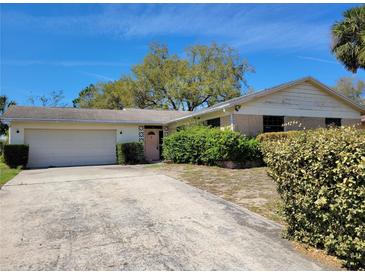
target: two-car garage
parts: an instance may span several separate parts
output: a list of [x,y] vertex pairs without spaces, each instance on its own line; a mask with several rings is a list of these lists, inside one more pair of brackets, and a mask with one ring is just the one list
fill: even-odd
[[[160,134],[167,132],[167,121],[185,116],[187,113],[183,111],[176,111],[141,109],[131,109],[125,108],[120,110],[65,107],[41,107],[13,105],[9,107],[4,115],[0,119],[9,125],[9,145],[29,145],[29,150],[27,167],[32,168],[60,166],[99,165],[116,164],[116,144],[135,142],[144,142],[144,132],[146,127],[160,128],[156,137],[160,138]],[[154,145],[154,149],[158,149],[158,145]]]
[[28,167],[32,168],[37,167],[62,166],[85,165],[112,164],[116,163],[116,155],[115,151],[116,139],[116,130],[98,130],[60,129],[24,129],[24,143],[29,145],[29,154]]

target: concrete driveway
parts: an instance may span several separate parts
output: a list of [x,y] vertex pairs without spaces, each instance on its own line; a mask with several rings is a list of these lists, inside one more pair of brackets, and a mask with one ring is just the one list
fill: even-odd
[[210,194],[194,188],[167,176],[154,173],[147,168],[140,167],[102,166],[88,167],[56,168],[23,171],[0,190],[0,270],[319,270],[324,268],[294,251],[290,244],[280,237],[280,226],[262,217]]

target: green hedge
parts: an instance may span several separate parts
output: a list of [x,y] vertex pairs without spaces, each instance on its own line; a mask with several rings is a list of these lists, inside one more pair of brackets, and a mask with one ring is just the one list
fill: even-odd
[[144,147],[143,143],[139,142],[132,142],[128,143],[124,143],[118,144],[116,145],[116,149],[117,163],[120,164],[138,164],[143,163],[145,162],[144,153]]
[[278,190],[284,202],[283,214],[287,225],[286,235],[291,239],[297,240],[325,250],[343,260],[345,266],[351,269],[365,269],[365,263],[365,136],[363,131],[357,130],[353,127],[335,128],[300,132],[295,137],[274,141],[264,142],[262,146],[265,161],[269,169],[269,173],[278,185]]
[[5,142],[1,141],[0,142],[0,155],[3,155],[3,153]]
[[28,145],[13,145],[7,144],[5,145],[4,146],[4,160],[7,165],[12,168],[15,168],[20,166],[24,168],[27,164],[28,163],[29,147]]
[[196,126],[183,129],[164,138],[163,149],[163,153],[164,159],[179,163],[190,163],[197,164],[216,165],[220,161],[236,161],[240,162],[247,161],[258,161],[262,158],[260,148],[259,142],[254,139],[249,139],[237,132],[229,130],[222,130],[215,128]]
[[301,132],[299,131],[288,131],[284,132],[269,132],[260,134],[255,138],[259,141],[262,142],[269,141],[273,141],[288,138],[298,135]]

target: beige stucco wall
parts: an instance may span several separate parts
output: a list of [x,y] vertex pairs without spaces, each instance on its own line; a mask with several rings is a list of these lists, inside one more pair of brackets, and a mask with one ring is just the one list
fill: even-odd
[[[322,128],[326,127],[325,120],[325,118],[321,117],[284,117],[284,123],[287,124],[294,121],[296,123],[292,125],[287,125],[284,127],[285,131],[292,130],[299,130],[304,128],[307,129],[311,129]],[[342,118],[341,121],[341,126],[359,125],[360,123],[360,119],[354,119]]]
[[[263,132],[263,116],[259,115],[249,115],[235,114],[234,117],[235,130],[240,132],[248,136],[255,136]],[[293,130],[307,129],[324,128],[325,126],[325,117],[288,117],[284,116],[284,131]],[[341,124],[344,126],[359,124],[361,120],[357,119],[347,119],[343,118],[345,119],[341,119]],[[295,122],[291,125],[290,122]]]
[[231,120],[232,119],[230,115],[226,116],[220,117],[220,125],[221,129],[232,129]]
[[347,126],[356,125],[360,127],[361,127],[361,120],[359,119],[342,119],[342,121],[341,121],[343,126]]
[[[24,144],[24,133],[25,129],[70,129],[91,130],[89,129],[98,130],[109,129],[115,130],[116,137],[117,139],[117,143],[121,143],[138,141],[139,139],[138,132],[139,134],[138,125],[115,124],[101,123],[77,123],[55,122],[13,122],[10,124],[9,137],[9,144]],[[119,133],[122,132],[122,134]]]
[[234,114],[234,118],[235,130],[240,132],[248,136],[255,136],[263,132],[263,116],[261,115],[248,115]]
[[286,117],[285,115],[284,120],[284,125],[285,123],[284,129],[285,131],[292,130],[310,129],[323,128],[326,126],[325,123],[325,118],[323,117]]

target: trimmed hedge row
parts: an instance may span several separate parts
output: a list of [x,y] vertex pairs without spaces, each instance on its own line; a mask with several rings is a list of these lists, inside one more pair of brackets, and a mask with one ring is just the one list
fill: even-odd
[[278,185],[278,191],[284,203],[283,213],[287,226],[286,233],[287,237],[316,247],[325,249],[328,253],[333,254],[340,258],[349,269],[365,269],[365,135],[363,131],[357,130],[353,127],[342,128],[321,129],[310,131],[301,131],[291,138],[286,138],[274,141],[267,141],[262,144],[264,159],[269,169],[269,173]]
[[269,141],[273,141],[288,138],[295,136],[297,136],[300,131],[288,131],[284,132],[269,132],[260,134],[255,138],[259,141],[262,142]]
[[116,146],[116,151],[117,163],[120,164],[138,164],[143,163],[145,162],[144,153],[144,147],[143,143],[139,142],[132,142],[128,143],[124,143],[118,144]]
[[27,145],[23,145],[8,144],[4,145],[4,160],[7,165],[12,168],[16,168],[20,166],[23,168],[27,165],[28,161],[29,150],[29,146]]
[[257,140],[247,138],[239,133],[229,130],[222,130],[215,128],[200,126],[195,126],[193,127],[185,128],[164,138],[163,149],[163,155],[165,160],[171,160],[176,163],[190,163],[197,164],[216,165],[221,161],[235,161],[239,162],[250,161],[258,161],[262,158],[260,149],[260,145]]
[[0,142],[0,155],[3,155],[3,153],[5,142],[1,141]]

